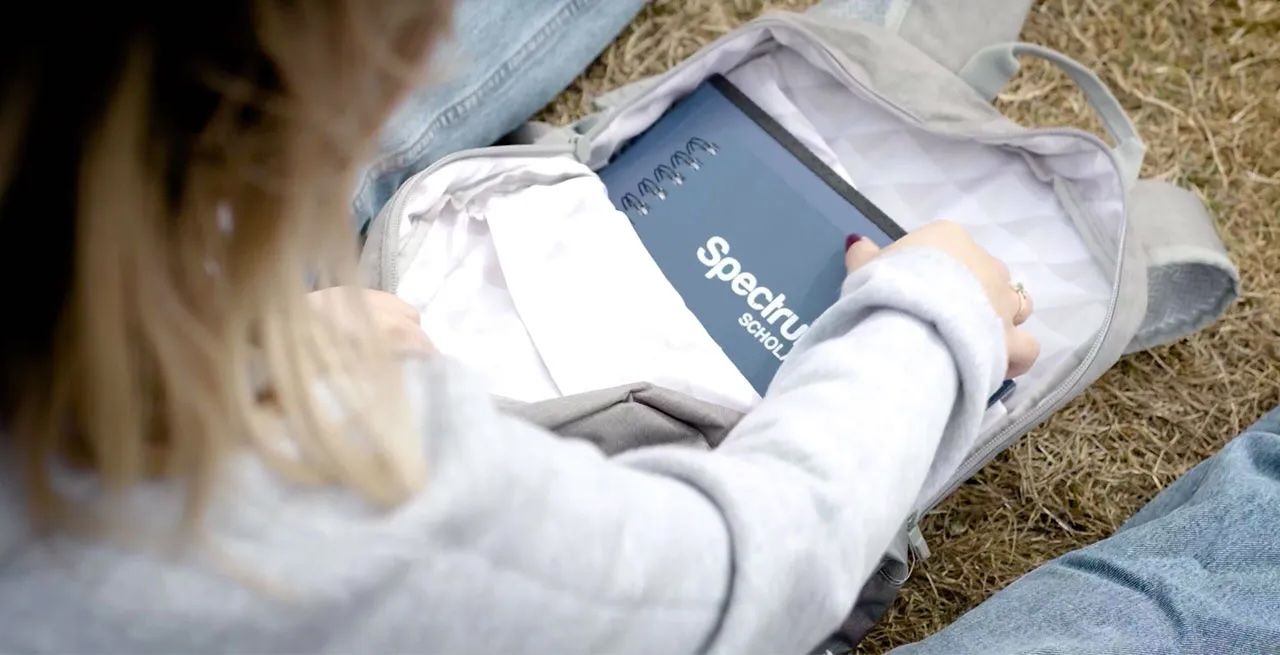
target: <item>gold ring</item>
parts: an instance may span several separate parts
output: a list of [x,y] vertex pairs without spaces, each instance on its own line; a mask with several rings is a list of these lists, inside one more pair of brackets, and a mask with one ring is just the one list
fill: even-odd
[[1015,313],[1015,316],[1020,316],[1028,304],[1028,293],[1024,285],[1020,282],[1011,282],[1010,285],[1011,290],[1018,296],[1018,307]]

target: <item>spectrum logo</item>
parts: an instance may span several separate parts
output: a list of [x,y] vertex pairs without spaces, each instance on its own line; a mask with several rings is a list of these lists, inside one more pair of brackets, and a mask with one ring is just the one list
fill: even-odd
[[[776,358],[781,361],[785,359],[796,339],[800,338],[809,328],[786,304],[786,293],[776,293],[768,287],[761,284],[754,274],[743,270],[743,266],[738,259],[728,256],[731,248],[729,242],[721,236],[711,236],[703,247],[699,247],[696,254],[699,261],[707,267],[706,279],[725,281],[733,293],[744,298],[749,308],[759,313],[758,318],[752,311],[744,312],[737,322],[758,342]],[[777,325],[776,335],[771,329]]]

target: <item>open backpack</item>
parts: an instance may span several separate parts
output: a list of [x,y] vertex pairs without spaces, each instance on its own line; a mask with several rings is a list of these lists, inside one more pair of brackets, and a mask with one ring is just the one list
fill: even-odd
[[[371,225],[361,260],[370,285],[395,293],[422,312],[424,326],[440,349],[478,371],[504,408],[567,436],[591,439],[608,453],[660,443],[687,442],[692,447],[715,447],[759,397],[688,310],[644,249],[625,215],[613,207],[595,170],[706,78],[722,73],[821,159],[909,231],[939,217],[961,223],[1035,295],[1036,312],[1026,326],[1042,343],[1042,356],[1011,396],[989,409],[976,447],[950,475],[927,481],[910,517],[829,650],[855,645],[891,603],[908,572],[910,559],[929,556],[917,520],[1004,449],[1089,386],[1124,354],[1170,342],[1213,322],[1238,295],[1239,278],[1215,231],[1212,218],[1196,195],[1165,182],[1138,179],[1145,147],[1122,106],[1095,74],[1057,51],[1014,41],[1027,4],[999,2],[948,3],[918,1],[886,29],[823,10],[765,15],[718,39],[665,74],[620,88],[597,100],[600,111],[568,127],[531,124],[514,135],[518,143],[456,152],[407,180]],[[1074,128],[1025,128],[1005,118],[990,102],[1018,69],[1018,56],[1039,57],[1060,68],[1078,85],[1114,142]]]

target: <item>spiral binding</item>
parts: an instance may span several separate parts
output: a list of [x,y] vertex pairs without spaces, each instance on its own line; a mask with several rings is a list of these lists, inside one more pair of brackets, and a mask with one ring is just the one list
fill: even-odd
[[698,157],[713,157],[719,154],[720,150],[718,145],[700,137],[692,137],[682,149],[678,149],[669,157],[669,163],[660,164],[654,169],[652,177],[645,177],[637,185],[636,192],[627,192],[621,198],[620,203],[624,212],[631,217],[633,213],[645,216],[650,212],[650,203],[667,199],[668,195],[668,185],[675,187],[683,186],[687,179],[687,171],[697,171],[702,169],[702,160]]

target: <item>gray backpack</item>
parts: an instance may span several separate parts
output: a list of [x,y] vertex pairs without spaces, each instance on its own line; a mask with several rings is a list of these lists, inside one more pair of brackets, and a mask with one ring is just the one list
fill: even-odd
[[[828,160],[845,168],[862,192],[910,229],[940,208],[966,216],[986,247],[1041,282],[1034,290],[1045,356],[1019,384],[1018,392],[989,413],[977,445],[950,478],[933,481],[918,498],[915,512],[885,555],[880,571],[865,583],[856,607],[829,650],[851,648],[884,613],[907,576],[909,559],[929,556],[917,520],[1009,445],[1085,389],[1124,354],[1170,342],[1212,323],[1238,295],[1239,280],[1202,202],[1190,192],[1160,181],[1138,179],[1145,147],[1121,105],[1095,74],[1058,52],[1027,43],[990,43],[1017,35],[1027,4],[994,0],[959,4],[918,0],[883,28],[843,18],[821,6],[807,14],[778,13],[761,17],[712,43],[665,74],[616,90],[597,100],[601,111],[567,128],[532,124],[516,135],[526,143],[457,152],[409,179],[372,224],[361,261],[370,283],[419,305],[443,302],[450,268],[451,240],[438,233],[474,235],[490,228],[499,248],[486,250],[509,282],[516,333],[523,319],[536,347],[541,327],[526,308],[540,301],[517,289],[517,278],[535,271],[536,262],[514,263],[499,227],[516,219],[498,214],[517,206],[530,214],[582,206],[604,189],[587,178],[677,99],[713,73],[726,74],[748,93],[754,92],[782,124],[800,120],[820,137]],[[717,446],[741,415],[741,411],[643,380],[618,380],[598,371],[551,371],[560,379],[619,381],[539,403],[502,401],[507,410],[568,436],[590,439],[609,453],[655,444],[680,442],[703,448]],[[1025,128],[1007,120],[989,102],[1018,69],[1018,56],[1039,57],[1059,67],[1080,87],[1116,145],[1074,128]],[[550,350],[537,352],[547,367],[567,366]]]

